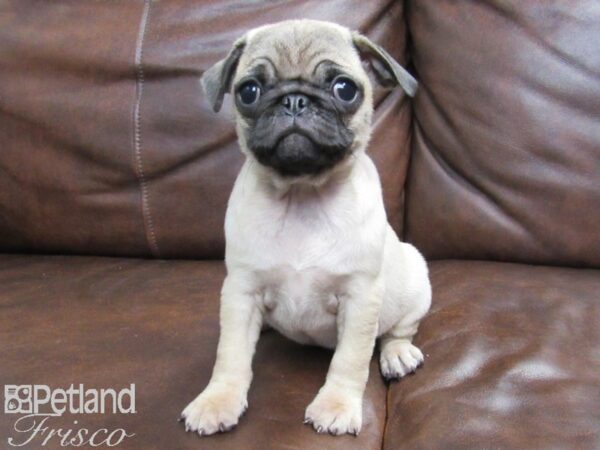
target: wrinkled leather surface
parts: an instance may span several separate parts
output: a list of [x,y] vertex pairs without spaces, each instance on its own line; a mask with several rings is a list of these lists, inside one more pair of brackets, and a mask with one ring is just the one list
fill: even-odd
[[597,2],[584,0],[556,1],[488,0],[484,1],[416,0],[409,2],[407,17],[412,38],[411,56],[421,87],[414,104],[413,151],[407,197],[407,237],[430,258],[489,259],[580,266],[600,266],[600,181],[600,51],[600,10]]
[[433,304],[430,313],[421,326],[415,342],[426,356],[424,365],[416,374],[392,385],[388,399],[388,419],[383,448],[429,449],[595,449],[600,448],[600,278],[599,270],[538,267],[505,263],[448,261],[432,263],[430,267],[433,289]]
[[[246,449],[380,449],[384,424],[386,388],[374,359],[364,403],[364,424],[360,437],[319,435],[303,423],[304,411],[324,381],[331,355],[330,351],[295,344],[270,330],[261,335],[254,363],[254,379],[249,395],[249,409],[234,432],[205,438],[186,432],[177,419],[181,411],[205,386],[211,374],[218,338],[218,297],[224,275],[223,262],[161,261],[91,257],[31,256],[0,255],[0,384],[40,384],[66,388],[83,383],[89,388],[124,388],[135,382],[137,415],[65,415],[50,422],[56,427],[74,428],[73,419],[89,430],[122,428],[137,435],[114,448],[125,450]],[[0,414],[0,446],[4,448],[8,436],[17,436],[12,430],[15,415]],[[21,447],[27,449],[63,449],[55,440],[42,447],[38,444]]]
[[109,252],[127,254],[148,254],[144,235],[139,186],[135,179],[132,165],[133,149],[132,107],[135,96],[135,72],[132,65],[140,13],[140,2],[49,2],[9,1],[0,4],[0,250],[33,251]]
[[[201,72],[225,56],[232,42],[247,30],[261,24],[291,18],[309,17],[335,21],[362,31],[387,48],[398,60],[404,60],[405,38],[402,2],[368,1],[316,1],[250,2],[228,1],[62,1],[45,2],[16,1],[0,3],[0,227],[0,250],[173,257],[223,257],[223,221],[228,195],[242,160],[235,138],[230,110],[216,116],[203,99],[198,82]],[[399,89],[388,94],[378,90],[374,137],[370,151],[380,170],[389,217],[398,230],[402,222],[403,199],[402,193],[408,158],[408,130],[410,118],[408,104]]]

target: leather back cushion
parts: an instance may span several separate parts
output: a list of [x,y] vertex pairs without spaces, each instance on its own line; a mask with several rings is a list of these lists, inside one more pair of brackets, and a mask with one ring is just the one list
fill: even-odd
[[[98,0],[94,1],[4,2],[0,8],[0,251],[34,251],[178,257],[222,257],[224,248],[223,221],[229,191],[242,162],[230,113],[214,114],[202,97],[198,80],[204,70],[226,55],[232,42],[246,30],[260,24],[291,18],[307,17],[335,21],[368,34],[402,61],[406,49],[402,1],[323,1],[261,2],[172,0],[167,2]],[[399,90],[389,93],[377,92],[376,129],[370,151],[381,171],[389,218],[398,230],[402,222],[403,188],[407,165],[410,115],[408,103]]]
[[412,56],[421,87],[414,106],[413,156],[408,183],[406,236],[431,258],[474,258],[590,266],[600,266],[600,46],[600,9],[597,3],[584,0],[485,1],[420,0],[411,3],[407,14],[413,41]]

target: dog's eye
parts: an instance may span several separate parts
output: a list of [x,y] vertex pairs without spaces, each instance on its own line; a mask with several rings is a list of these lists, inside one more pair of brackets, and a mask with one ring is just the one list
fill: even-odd
[[346,77],[338,77],[333,84],[333,92],[335,97],[340,100],[344,102],[349,103],[355,100],[358,93],[358,89],[356,85],[353,81]]
[[260,96],[261,90],[259,84],[255,81],[251,80],[246,82],[241,85],[238,91],[239,97],[242,103],[247,106],[255,104]]

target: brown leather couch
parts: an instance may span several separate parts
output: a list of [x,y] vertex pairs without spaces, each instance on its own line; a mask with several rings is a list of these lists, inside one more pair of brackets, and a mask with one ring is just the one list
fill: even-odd
[[[600,46],[600,11],[597,2],[586,0],[243,1],[125,0],[52,1],[8,0],[0,3],[0,251],[0,384],[102,387],[136,386],[136,414],[65,415],[50,418],[49,429],[122,429],[135,434],[115,448],[129,449],[600,449]],[[374,135],[370,151],[381,173],[389,219],[398,232],[429,258],[434,295],[432,308],[416,339],[426,355],[424,367],[400,382],[385,384],[374,356],[364,404],[364,427],[359,437],[318,435],[302,423],[304,410],[324,380],[331,352],[297,345],[270,331],[262,334],[254,364],[255,376],[249,396],[250,408],[234,432],[203,438],[186,432],[176,420],[181,410],[207,383],[214,360],[218,334],[218,297],[223,275],[223,218],[228,196],[241,161],[229,111],[216,116],[203,99],[197,79],[244,30],[263,23],[298,17],[332,20],[364,32],[405,63],[420,81],[420,91],[412,102],[399,91],[377,91]],[[10,448],[9,437],[20,443],[27,434],[15,431],[15,414],[0,414],[0,448]],[[64,448],[54,437],[43,447],[39,436],[23,448]]]

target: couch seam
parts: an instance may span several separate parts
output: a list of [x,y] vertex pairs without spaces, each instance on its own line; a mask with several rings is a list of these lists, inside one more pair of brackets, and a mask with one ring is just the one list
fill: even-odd
[[388,403],[390,390],[389,386],[386,381],[386,387],[385,404],[384,419],[381,438],[381,443],[380,448],[383,450],[385,447],[385,438],[389,416],[389,407]]
[[151,0],[145,0],[139,27],[134,58],[134,62],[136,73],[136,91],[133,122],[134,132],[134,166],[141,193],[141,204],[145,237],[151,252],[153,256],[159,256],[159,250],[150,206],[149,183],[144,170],[142,155],[141,111],[141,103],[144,87],[143,48],[150,8]]
[[[408,233],[408,216],[409,188],[415,148],[414,143],[415,114],[414,99],[409,99],[410,116],[409,127],[407,137],[408,152],[409,152],[406,171],[402,193],[403,194],[402,205],[402,241],[407,241]],[[403,0],[403,18],[406,30],[406,47],[405,51],[406,59],[406,65],[407,69],[412,69],[414,76],[418,79],[416,69],[413,64],[411,51],[413,46],[411,28],[410,30],[409,11],[410,7],[409,4],[410,0]],[[421,88],[421,82],[419,81],[419,88]]]

